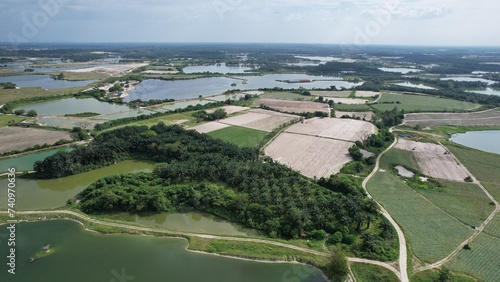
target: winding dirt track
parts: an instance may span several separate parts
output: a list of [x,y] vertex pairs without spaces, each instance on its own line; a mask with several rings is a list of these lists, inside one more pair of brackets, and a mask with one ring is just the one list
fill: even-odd
[[[409,282],[407,270],[407,253],[406,242],[404,234],[399,226],[383,206],[378,203],[370,194],[366,188],[367,183],[377,172],[379,170],[380,160],[383,155],[394,147],[397,143],[398,139],[396,137],[393,143],[377,157],[375,167],[373,171],[363,180],[362,186],[366,193],[368,197],[376,202],[380,208],[381,212],[393,226],[397,232],[399,243],[399,271],[394,272],[402,282]],[[389,129],[392,133],[393,128]]]

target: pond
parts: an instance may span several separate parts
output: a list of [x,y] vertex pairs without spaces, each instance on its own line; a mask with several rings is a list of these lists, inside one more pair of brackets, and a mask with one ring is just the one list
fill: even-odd
[[36,161],[40,161],[60,151],[71,151],[71,148],[62,148],[60,149],[51,150],[43,151],[38,153],[34,153],[17,157],[14,157],[0,160],[0,174],[6,172],[8,168],[14,168],[18,171],[33,171],[33,165]]
[[[5,263],[0,274],[0,281],[22,282],[26,281],[77,282],[102,281],[190,281],[223,282],[300,281],[316,282],[325,281],[320,271],[311,267],[295,264],[281,263],[271,264],[239,260],[206,254],[189,252],[185,249],[188,244],[186,240],[174,238],[158,238],[154,237],[122,234],[105,235],[98,233],[85,231],[79,223],[65,220],[23,223],[16,224],[16,275],[8,274]],[[32,263],[28,263],[29,258],[37,254],[46,244],[50,244],[49,254],[36,260]],[[3,263],[8,253],[6,242],[1,242],[0,251]],[[0,229],[0,237],[6,237],[8,231],[3,225]]]
[[440,80],[451,80],[463,82],[477,82],[475,81],[483,82],[489,85],[496,83],[494,82],[496,81],[481,78],[473,77],[448,77],[444,78],[440,78]]
[[[201,95],[204,97],[219,94],[232,89],[249,90],[253,89],[278,87],[286,89],[297,89],[301,87],[308,89],[319,88],[329,88],[334,85],[337,89],[344,88],[349,89],[353,87],[361,85],[363,83],[354,83],[343,81],[339,78],[307,75],[303,74],[271,74],[260,76],[240,76],[232,78],[222,77],[216,77],[187,80],[155,80],[151,79],[145,80],[136,86],[136,89],[129,92],[129,96],[125,97],[124,101],[131,101],[136,99],[140,99],[144,101],[154,99],[173,99],[177,100],[197,98]],[[290,83],[282,82],[286,80],[308,80],[311,82]],[[237,86],[230,86],[234,83]]]
[[[151,171],[154,163],[141,161],[128,160],[109,166],[83,173],[62,178],[46,180],[41,180],[25,179],[18,177],[16,179],[16,210],[27,210],[50,209],[60,207],[65,205],[67,200],[73,197],[86,188],[86,187],[99,179],[109,175],[130,172]],[[7,189],[0,189],[0,199],[7,199]],[[7,178],[0,179],[0,187],[7,187]],[[0,209],[7,209],[7,201],[0,201]]]
[[60,80],[56,80],[52,79],[49,75],[20,75],[18,76],[10,76],[0,77],[0,83],[5,82],[11,82],[22,88],[25,87],[40,87],[44,89],[62,89],[67,88],[80,87],[88,85],[95,80],[74,81]]
[[423,84],[414,84],[409,82],[406,82],[402,83],[395,83],[394,85],[409,87],[417,88],[422,89],[435,89],[437,88],[430,87]]
[[466,90],[466,92],[481,94],[489,95],[493,95],[500,96],[500,91],[491,88],[487,88],[484,90]]
[[381,70],[385,72],[393,72],[397,73],[406,74],[413,72],[421,72],[421,70],[412,68],[379,68],[379,70]]
[[499,144],[500,136],[500,130],[486,130],[484,131],[471,131],[464,133],[453,134],[450,140],[456,143],[472,148],[492,153],[500,154],[500,148]]
[[250,235],[255,235],[259,234],[258,231],[246,228],[217,218],[211,215],[194,212],[187,213],[169,213],[147,214],[135,214],[125,213],[109,214],[103,215],[103,217],[113,219],[132,222],[147,226],[155,227],[155,226],[171,230],[178,231],[230,235],[237,235],[241,236]]
[[231,73],[242,73],[251,72],[257,69],[257,68],[249,66],[241,65],[236,66],[234,65],[227,65],[224,63],[221,64],[207,65],[192,66],[188,66],[183,69],[183,72],[187,74],[196,73],[202,73],[206,72],[215,73],[220,73],[224,74]]
[[68,114],[73,114],[87,112],[92,112],[102,114],[106,114],[119,112],[130,111],[130,108],[126,105],[121,105],[102,102],[96,99],[92,98],[76,99],[78,98],[69,98],[67,99],[55,100],[31,104],[19,107],[13,110],[23,109],[27,111],[31,110],[35,110],[39,116],[58,116]]

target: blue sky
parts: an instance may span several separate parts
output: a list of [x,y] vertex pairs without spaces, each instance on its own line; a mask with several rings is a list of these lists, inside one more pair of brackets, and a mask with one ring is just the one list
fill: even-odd
[[365,0],[344,1],[326,0],[149,0],[2,0],[0,4],[0,42],[286,42],[309,43],[378,44],[418,45],[471,45],[500,46],[499,26],[500,0],[478,0],[474,1],[452,0],[433,1],[429,0],[401,0],[397,1]]

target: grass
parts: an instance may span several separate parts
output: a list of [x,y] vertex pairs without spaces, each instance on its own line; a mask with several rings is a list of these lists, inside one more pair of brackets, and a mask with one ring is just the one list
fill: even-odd
[[99,133],[108,131],[128,126],[140,126],[145,125],[149,127],[156,124],[160,122],[164,122],[165,124],[170,125],[174,124],[182,120],[187,120],[181,124],[187,126],[193,126],[197,125],[196,120],[197,119],[192,116],[192,112],[186,112],[182,113],[177,113],[169,115],[153,118],[145,120],[137,121],[121,125],[104,130]]
[[282,92],[267,92],[261,95],[260,98],[270,99],[289,100],[293,101],[295,100],[306,101],[310,101],[312,100],[312,96],[301,95],[301,94],[286,91]]
[[[72,81],[93,80],[101,80],[110,77],[110,75],[106,73],[102,72],[97,72],[93,71],[95,72],[62,72],[64,75],[64,80]],[[61,72],[57,72],[55,73],[59,73]]]
[[438,127],[433,127],[430,129],[425,129],[424,132],[426,132],[444,135],[445,136],[450,134],[461,133],[465,133],[469,131],[473,131],[492,130],[500,130],[500,126],[436,126]]
[[404,110],[407,112],[434,112],[457,111],[469,111],[479,107],[480,105],[472,103],[449,99],[441,98],[433,96],[421,95],[414,95],[393,93],[383,94],[377,104],[372,104],[372,107],[381,111],[392,110],[395,106],[400,110]]
[[419,258],[427,262],[433,262],[443,258],[450,253],[473,232],[471,228],[462,224],[457,220],[413,190],[394,175],[389,172],[379,172],[369,182],[367,188],[374,198],[381,203],[401,226],[408,238],[413,252]]
[[500,276],[500,262],[499,258],[500,250],[500,239],[486,234],[481,234],[470,244],[471,248],[470,250],[461,250],[456,257],[455,257],[448,263],[445,266],[452,270],[468,274],[483,280],[486,281],[497,281]]
[[380,164],[381,168],[388,170],[392,169],[396,165],[401,165],[408,168],[418,171],[418,164],[415,155],[411,152],[404,150],[393,148],[382,157]]
[[357,282],[395,282],[399,281],[398,277],[394,273],[387,269],[379,266],[361,263],[352,263],[351,268],[355,277]]
[[[429,270],[421,272],[420,272],[410,277],[410,281],[415,282],[421,282],[438,281],[439,275],[439,271],[437,270]],[[450,277],[449,282],[473,282],[478,280],[468,276],[463,274],[453,273],[454,272],[450,273]]]
[[445,142],[444,145],[458,158],[492,195],[495,199],[500,200],[500,155],[491,153],[489,153],[459,145],[451,142]]
[[315,255],[283,247],[266,244],[251,242],[233,241],[201,238],[195,237],[189,237],[189,244],[188,249],[207,252],[253,259],[291,261],[295,260],[313,265],[321,268],[327,264],[328,258]]
[[4,104],[11,101],[28,98],[39,97],[43,97],[54,96],[72,93],[76,93],[84,90],[89,88],[91,86],[83,86],[85,87],[80,87],[61,89],[53,89],[45,90],[39,87],[35,87],[15,89],[6,89],[0,88],[0,104]]
[[11,122],[16,123],[26,119],[27,118],[13,115],[8,115],[0,114],[0,127],[3,127],[9,125]]
[[258,147],[262,141],[269,133],[263,131],[252,129],[236,126],[232,126],[214,131],[208,133],[209,136],[223,140],[241,147]]

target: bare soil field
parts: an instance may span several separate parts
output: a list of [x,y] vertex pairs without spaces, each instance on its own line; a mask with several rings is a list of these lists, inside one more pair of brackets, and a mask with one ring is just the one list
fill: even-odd
[[343,98],[332,98],[328,100],[332,100],[335,102],[333,103],[340,104],[338,103],[342,104],[353,105],[365,104],[369,101],[362,99],[361,99]]
[[446,149],[446,148],[438,144],[418,142],[405,139],[399,139],[395,147],[396,148],[408,151],[413,152],[415,156],[421,172],[433,178],[444,179],[463,182],[465,177],[469,176],[466,169],[461,165],[457,161]]
[[326,104],[313,102],[303,101],[289,101],[273,99],[260,99],[256,101],[255,100],[254,105],[258,107],[263,104],[272,108],[280,111],[296,113],[309,112],[314,112],[319,111],[327,113],[329,112],[329,106]]
[[[227,105],[229,106],[220,107],[225,110],[228,115],[235,113],[236,113],[251,109],[249,107],[245,107],[237,106]],[[208,114],[216,110],[207,110]]]
[[421,113],[407,114],[405,115],[404,124],[410,126],[415,126],[417,125],[430,127],[444,125],[469,126],[489,126],[500,125],[500,109],[493,109],[485,111],[470,113]]
[[259,130],[270,132],[281,125],[294,119],[299,118],[298,116],[270,111],[259,109],[255,109],[257,110],[252,110],[247,113],[222,120],[219,121],[219,123],[244,127]]
[[312,96],[335,97],[338,98],[348,98],[351,94],[352,91],[348,90],[350,91],[310,91]]
[[189,128],[197,131],[201,133],[207,133],[218,130],[224,128],[229,127],[230,125],[217,122],[213,121],[215,122],[210,122],[200,125]]
[[148,65],[147,63],[137,63],[133,64],[120,64],[104,66],[100,66],[85,68],[69,70],[67,72],[83,73],[86,72],[95,72],[93,71],[109,73],[111,75],[115,75],[117,74],[126,72],[136,68]]
[[368,121],[371,120],[374,115],[374,113],[372,112],[349,112],[339,111],[335,111],[335,116],[339,118],[343,116],[343,115],[347,115],[350,117],[354,116],[355,118],[359,117],[360,119],[364,119],[363,118]]
[[348,152],[348,148],[353,144],[348,142],[318,137],[287,133],[282,133],[270,144],[265,149],[265,154],[277,161],[299,171],[304,175],[311,177],[329,177],[331,174],[339,172],[344,164],[352,160]]
[[0,128],[0,153],[8,152],[16,150],[22,150],[33,146],[38,144],[42,145],[46,143],[49,144],[53,144],[61,139],[71,140],[71,136],[69,132],[59,131],[53,131],[38,129],[29,128],[9,127]]
[[375,132],[375,126],[368,122],[350,119],[328,118],[313,118],[304,121],[303,123],[297,123],[286,130],[286,132],[293,133],[316,136],[335,139],[352,142],[366,138]]
[[372,97],[376,95],[380,95],[380,92],[368,91],[356,91],[355,96],[358,97]]

